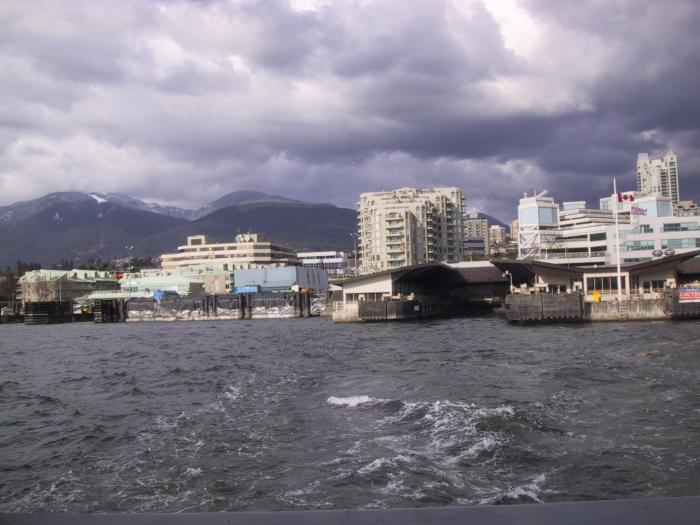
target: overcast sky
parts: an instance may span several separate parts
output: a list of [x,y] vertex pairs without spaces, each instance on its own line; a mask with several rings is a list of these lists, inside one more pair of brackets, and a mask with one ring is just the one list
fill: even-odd
[[669,147],[678,153],[681,198],[700,198],[700,1],[473,1],[465,0],[247,1],[4,1],[0,2],[0,205],[64,190],[119,192],[162,203],[196,207],[234,190],[255,190],[354,208],[359,193],[405,187],[461,186],[470,207],[510,220],[523,191],[547,189],[558,200],[589,199],[610,193],[614,175],[621,189],[634,189],[636,154],[643,151],[660,157]]

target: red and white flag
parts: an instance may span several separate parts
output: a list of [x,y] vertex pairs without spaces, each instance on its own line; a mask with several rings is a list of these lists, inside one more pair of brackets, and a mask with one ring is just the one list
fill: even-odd
[[632,205],[630,211],[631,215],[646,215],[647,211],[645,209]]
[[617,202],[621,203],[626,201],[629,202],[633,202],[635,201],[634,196],[633,194],[627,194],[617,193]]

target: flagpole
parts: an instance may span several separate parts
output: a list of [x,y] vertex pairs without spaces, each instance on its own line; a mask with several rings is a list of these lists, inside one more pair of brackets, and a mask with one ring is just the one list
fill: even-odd
[[618,305],[621,309],[622,293],[621,286],[622,282],[621,277],[620,248],[618,217],[618,197],[616,185],[616,178],[613,179],[614,187],[614,192],[612,198],[615,222],[615,234],[616,252],[617,274]]

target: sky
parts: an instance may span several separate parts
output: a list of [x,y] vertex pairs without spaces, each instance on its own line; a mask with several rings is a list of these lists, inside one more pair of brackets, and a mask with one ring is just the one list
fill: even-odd
[[700,6],[700,1],[539,0],[240,0],[218,1],[73,0],[69,2],[6,0],[0,1],[0,206],[57,191],[118,192],[149,201],[194,208],[235,190],[255,190],[298,199],[354,207],[360,193],[407,187],[460,186],[464,192],[468,209],[486,212],[506,221],[516,215],[517,201],[526,192],[547,190],[557,201],[586,199],[595,206],[599,197],[611,193],[613,176],[621,190],[634,189],[637,152],[661,156],[671,147],[678,156],[681,199],[700,199]]

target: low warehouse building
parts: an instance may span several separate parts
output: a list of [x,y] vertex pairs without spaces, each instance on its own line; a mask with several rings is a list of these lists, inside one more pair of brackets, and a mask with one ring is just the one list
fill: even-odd
[[282,267],[240,269],[234,270],[234,281],[235,289],[256,288],[263,292],[281,292],[304,288],[309,289],[319,295],[325,295],[328,291],[328,274],[326,270],[296,266]]

